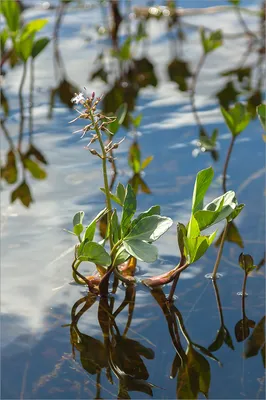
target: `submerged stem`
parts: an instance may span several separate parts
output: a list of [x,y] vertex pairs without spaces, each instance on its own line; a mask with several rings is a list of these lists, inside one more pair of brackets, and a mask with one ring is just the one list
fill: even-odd
[[227,221],[226,223],[222,237],[216,260],[213,271],[212,275],[212,279],[215,280],[216,278],[217,271],[219,266],[223,250],[224,244],[228,229],[229,225],[229,224]]
[[178,267],[176,276],[175,277],[172,285],[171,288],[168,298],[168,302],[172,302],[173,297],[175,292],[176,286],[179,279],[180,273],[184,270],[190,265],[187,263],[185,257],[184,259],[182,258]]
[[244,277],[242,291],[242,307],[243,319],[245,316],[245,302],[246,290],[246,286],[248,274],[246,273],[245,272]]

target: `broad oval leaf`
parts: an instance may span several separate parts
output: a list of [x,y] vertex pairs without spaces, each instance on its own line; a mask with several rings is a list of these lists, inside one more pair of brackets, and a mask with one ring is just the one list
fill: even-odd
[[201,210],[197,211],[194,215],[198,223],[199,227],[201,231],[223,220],[224,219],[229,218],[231,214],[233,214],[237,206],[237,201],[235,196],[235,192],[231,191],[227,191],[224,195],[218,197],[208,204]]
[[153,245],[140,240],[134,239],[128,239],[123,242],[123,244],[127,252],[134,257],[141,261],[143,261],[149,263],[155,262],[158,256],[158,252],[157,247]]
[[157,215],[148,216],[143,218],[130,230],[129,234],[125,238],[126,240],[130,239],[134,239],[143,240],[149,242],[155,241],[161,237],[171,226],[173,222],[170,218]]
[[99,243],[93,242],[87,242],[83,247],[81,253],[79,257],[79,259],[90,261],[101,266],[109,266],[111,263],[111,258],[109,254],[106,251],[103,246],[102,247]]
[[148,216],[156,215],[160,215],[160,206],[158,205],[154,205],[156,206],[153,206],[149,209],[146,211],[139,214],[137,218],[132,221],[131,228],[132,228],[142,219]]

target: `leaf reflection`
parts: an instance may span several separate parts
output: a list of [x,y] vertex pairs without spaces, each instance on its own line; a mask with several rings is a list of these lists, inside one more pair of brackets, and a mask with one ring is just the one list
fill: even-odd
[[220,320],[220,324],[221,324],[219,329],[217,332],[215,340],[209,345],[208,350],[212,352],[218,351],[222,346],[224,343],[230,348],[234,351],[234,347],[232,339],[230,334],[228,330],[225,325],[224,320],[222,306],[217,282],[214,278],[212,281],[216,299]]
[[[101,371],[105,370],[106,376],[108,380],[112,385],[114,384],[113,375],[118,379],[118,398],[130,398],[129,391],[138,391],[152,396],[152,391],[153,385],[147,381],[149,374],[143,359],[145,358],[150,360],[154,358],[154,353],[152,349],[146,347],[137,341],[127,337],[128,331],[130,327],[134,309],[136,287],[130,284],[126,289],[125,294],[125,298],[114,312],[115,298],[100,298],[98,305],[98,320],[102,333],[103,341],[83,333],[79,330],[78,325],[79,320],[92,306],[96,301],[96,296],[90,293],[85,297],[76,302],[72,309],[72,320],[70,328],[70,335],[74,355],[76,349],[80,354],[80,360],[83,367],[90,375],[97,375],[97,398],[100,398],[101,380]],[[120,333],[121,326],[117,326],[116,318],[128,305],[128,317],[125,325],[123,328],[124,332]],[[84,303],[83,307],[77,313],[77,309]]]
[[[211,371],[209,362],[202,354],[218,362],[219,363],[218,359],[212,354],[210,350],[193,342],[190,337],[185,327],[182,315],[178,309],[173,304],[168,302],[162,289],[157,289],[151,291],[151,293],[161,308],[167,321],[169,333],[176,352],[172,365],[171,372],[171,377],[174,378],[177,376],[177,386],[176,391],[178,399],[197,399],[201,392],[207,399],[211,381]],[[178,326],[187,343],[187,348],[185,351],[182,346],[178,329]],[[196,349],[200,350],[201,354]]]

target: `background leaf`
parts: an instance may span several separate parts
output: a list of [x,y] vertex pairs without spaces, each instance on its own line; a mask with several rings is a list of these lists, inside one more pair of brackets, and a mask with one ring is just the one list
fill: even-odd
[[44,49],[49,43],[50,41],[50,39],[46,37],[44,37],[35,41],[32,48],[32,54],[31,54],[33,58],[36,58]]

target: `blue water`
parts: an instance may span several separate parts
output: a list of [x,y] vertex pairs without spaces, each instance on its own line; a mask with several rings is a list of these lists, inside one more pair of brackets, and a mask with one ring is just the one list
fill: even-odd
[[[85,289],[73,284],[71,272],[75,239],[62,230],[71,228],[72,217],[76,211],[84,209],[87,222],[103,208],[103,197],[98,188],[103,185],[99,161],[83,149],[90,139],[71,134],[82,124],[68,124],[77,114],[56,96],[52,118],[48,120],[50,91],[58,86],[59,77],[55,75],[53,45],[49,44],[44,53],[36,60],[33,117],[33,134],[29,135],[29,80],[28,76],[23,91],[25,114],[25,127],[22,139],[22,148],[25,152],[29,143],[34,144],[47,159],[48,164],[39,164],[47,174],[46,179],[38,180],[31,177],[29,171],[22,171],[17,151],[18,179],[13,185],[1,182],[1,232],[1,305],[2,320],[1,326],[2,381],[1,399],[32,399],[117,398],[119,389],[117,372],[112,371],[113,383],[108,380],[108,357],[104,354],[99,387],[96,383],[97,373],[88,373],[80,361],[80,347],[73,358],[69,327],[61,327],[71,322],[71,307],[86,294]],[[180,91],[167,75],[167,65],[176,56],[168,36],[166,21],[151,21],[147,27],[150,38],[132,54],[138,58],[149,57],[158,79],[157,87],[149,86],[139,91],[133,115],[143,114],[138,141],[143,159],[152,154],[154,158],[142,177],[152,193],[138,193],[138,212],[157,204],[161,204],[162,214],[174,219],[173,227],[158,241],[159,259],[153,264],[138,263],[137,278],[149,277],[173,268],[179,262],[179,252],[176,242],[176,222],[187,223],[190,214],[191,199],[195,177],[198,171],[211,165],[216,173],[208,199],[222,194],[221,177],[230,139],[229,131],[222,118],[215,95],[228,81],[219,74],[238,65],[246,48],[246,38],[225,41],[223,46],[207,58],[200,75],[196,89],[196,102],[200,118],[208,134],[215,128],[219,129],[218,143],[219,161],[214,161],[208,151],[193,158],[199,131],[192,113],[188,94]],[[227,183],[227,190],[235,190],[239,201],[246,206],[235,223],[244,244],[243,249],[233,242],[226,242],[220,266],[223,277],[217,281],[221,307],[217,306],[213,285],[204,275],[212,271],[218,250],[213,245],[202,259],[183,273],[177,286],[175,304],[183,317],[185,329],[192,342],[208,348],[214,340],[220,327],[220,315],[231,336],[234,350],[224,343],[218,351],[213,353],[221,363],[208,359],[211,370],[209,397],[219,399],[264,398],[264,370],[261,352],[247,359],[242,358],[249,339],[238,344],[234,331],[236,323],[242,318],[241,297],[236,294],[242,290],[243,272],[238,265],[238,258],[241,251],[252,255],[256,265],[264,258],[265,232],[265,150],[260,122],[255,118],[236,141],[229,164]],[[138,350],[150,376],[144,374],[139,359],[135,370],[127,374],[133,376],[138,371],[143,380],[156,386],[150,388],[155,399],[176,399],[177,378],[170,379],[171,368],[175,353],[165,316],[149,290],[138,282],[133,317],[126,337],[140,343],[128,342],[120,355],[125,369],[130,370]],[[98,37],[94,26],[103,24],[100,10],[72,10],[71,5],[61,24],[59,47],[66,71],[65,78],[78,88],[88,87],[88,92],[107,93],[112,85],[112,75],[108,84],[88,78],[96,67],[96,57],[103,51],[107,58],[107,67],[116,75],[120,71],[109,56],[110,40],[106,37]],[[11,69],[5,67],[3,88],[10,110],[5,122],[9,137],[17,150],[20,116],[18,89],[22,72],[21,65]],[[246,316],[257,324],[265,313],[264,265],[249,277],[247,283]],[[90,337],[89,357],[101,357],[102,345],[94,339],[104,342],[104,336],[98,321],[98,314],[102,309],[98,301],[79,319],[78,330]],[[241,32],[241,27],[233,13],[190,17],[185,20],[196,25],[222,28],[227,33]],[[186,41],[176,49],[179,57],[187,61],[194,71],[201,54],[198,31],[185,27]],[[125,184],[133,177],[127,161],[129,147],[133,141],[129,131],[122,127],[116,138],[127,137],[117,153],[118,180]],[[25,11],[25,20],[36,18],[49,18],[43,33],[51,37],[55,20],[54,11],[37,8]],[[33,200],[28,209],[19,200],[10,203],[10,195],[25,178]],[[227,2],[199,1],[179,2],[181,7],[204,7],[227,4]],[[121,335],[127,323],[128,312],[126,307],[115,320]],[[252,67],[254,88],[256,84],[257,55],[254,49],[246,63]],[[113,298],[114,310],[122,303],[126,293],[124,286],[120,286]],[[11,143],[1,134],[1,163],[5,162]],[[258,18],[244,14],[250,29],[258,29]],[[150,396],[144,391],[129,391],[130,398],[141,399]],[[177,323],[182,346],[186,352],[187,344]],[[243,5],[255,8],[260,2],[242,1]],[[93,269],[91,265],[81,270],[91,273]],[[217,237],[222,233],[223,224],[218,226]],[[127,359],[127,352],[134,348],[133,354]],[[169,294],[170,287],[163,287],[164,293]],[[126,31],[121,30],[121,37],[125,37]],[[118,341],[113,348],[120,350]]]

